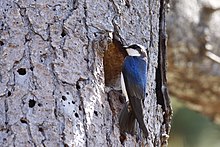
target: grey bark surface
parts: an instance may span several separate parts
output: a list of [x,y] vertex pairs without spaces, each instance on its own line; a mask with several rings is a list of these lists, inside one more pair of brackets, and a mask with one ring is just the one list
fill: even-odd
[[[49,0],[45,1],[19,0],[6,0],[0,2],[0,146],[14,146],[18,147],[31,146],[39,147],[42,146],[50,147],[57,146],[87,146],[91,147],[100,146],[137,146],[141,145],[148,146],[166,146],[170,127],[170,121],[171,109],[168,105],[169,113],[164,108],[164,102],[158,105],[156,91],[156,72],[159,64],[158,59],[159,42],[164,40],[159,39],[159,27],[165,27],[165,25],[160,26],[161,10],[165,10],[165,3],[163,0],[159,1],[135,1],[118,1],[112,0],[108,1],[88,0],[81,1],[75,0]],[[120,94],[117,93],[120,88],[119,79],[119,73],[123,58],[118,48],[120,48],[120,44],[126,44],[137,43],[142,44],[148,47],[149,58],[148,81],[148,93],[145,103],[144,115],[149,134],[147,141],[137,142],[135,138],[129,134],[123,144],[120,141],[120,135],[118,125],[118,116],[123,105],[120,101]],[[107,72],[112,67],[117,67],[115,75],[111,70]],[[117,59],[106,57],[106,55],[112,55],[118,57]],[[164,112],[169,115],[165,120]],[[161,91],[162,85],[157,90]],[[105,78],[110,74],[109,79]],[[108,67],[106,62],[110,63]]]

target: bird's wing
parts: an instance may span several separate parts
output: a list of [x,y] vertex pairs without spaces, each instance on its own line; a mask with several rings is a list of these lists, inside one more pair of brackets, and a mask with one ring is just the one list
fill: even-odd
[[136,57],[126,57],[122,70],[122,73],[124,78],[125,86],[128,96],[129,97],[135,97],[139,99],[143,99],[145,98],[146,88],[146,77],[147,79],[146,68],[147,68],[146,61],[143,60],[143,59]]
[[123,78],[124,76],[125,87],[128,95],[129,101],[135,116],[146,136],[147,134],[147,130],[144,123],[143,116],[143,99],[145,98],[146,90],[146,80],[147,76],[146,71],[147,66],[145,61],[139,58],[131,57],[126,57],[122,70]]

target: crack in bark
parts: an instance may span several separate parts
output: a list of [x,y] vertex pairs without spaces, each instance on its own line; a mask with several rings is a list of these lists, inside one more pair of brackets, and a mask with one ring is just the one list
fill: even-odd
[[[51,62],[49,65],[50,69],[49,67],[50,74],[52,75],[53,84],[54,88],[52,94],[52,95],[54,99],[54,114],[55,118],[59,123],[60,125],[59,130],[60,128],[59,136],[63,145],[65,145],[64,140],[62,138],[62,134],[64,134],[64,130],[65,128],[63,124],[63,123],[65,119],[64,115],[59,113],[58,98],[56,97],[55,96],[57,89],[58,91],[57,85],[59,85],[59,80],[54,68],[54,64]],[[56,49],[52,46],[52,42],[51,37],[50,27],[48,28],[49,48],[50,52],[52,52],[52,56],[54,60],[56,57]],[[60,117],[62,120],[62,121],[58,118]]]
[[[64,25],[67,20],[73,15],[73,11],[77,9],[79,4],[78,0],[68,0],[68,5],[70,8],[69,12],[66,17],[66,19],[65,17],[62,21],[61,28],[62,26],[62,32],[66,31],[65,30],[65,29]],[[63,57],[66,58],[67,56],[65,50],[64,51],[64,46],[66,41],[66,37],[64,36],[63,36],[61,45],[60,46],[61,51],[62,49]],[[61,35],[62,37],[62,34]]]
[[150,30],[150,40],[149,47],[153,47],[153,34],[152,25],[153,27],[152,20],[152,11],[151,4],[151,0],[148,1],[149,11],[149,16]]
[[79,4],[78,0],[67,0],[68,5],[70,8],[70,9],[68,14],[64,20],[65,21],[69,19],[69,16],[70,18],[73,14],[73,11],[77,9]]
[[160,13],[159,22],[159,38],[158,61],[158,67],[156,70],[156,89],[157,103],[161,105],[163,110],[165,113],[163,116],[163,123],[161,124],[165,125],[165,133],[167,134],[161,134],[161,143],[162,147],[164,144],[166,147],[167,143],[168,135],[170,131],[171,118],[172,114],[172,109],[170,103],[170,99],[168,93],[167,85],[166,72],[166,40],[167,36],[166,35],[165,8],[166,3],[165,0],[160,0],[160,8],[159,15]]
[[[114,126],[115,122],[114,117],[112,114],[112,126],[111,124],[112,128],[108,130],[111,130],[109,131],[110,132],[106,131],[106,139],[108,146],[112,147],[113,146],[112,143],[110,136],[110,135],[112,131],[113,129],[114,131]],[[112,101],[111,101],[109,93],[111,92],[110,90],[107,94],[107,99],[110,109],[112,113],[113,114],[114,109]]]
[[8,127],[8,113],[7,115],[8,109],[8,103],[6,98],[4,101],[5,115],[5,123],[7,129]]
[[27,13],[26,14],[26,9],[28,8],[22,7],[16,2],[14,2],[20,10],[19,12],[22,18],[22,20],[25,26],[26,25],[27,26],[29,31],[31,34],[31,35],[34,34],[39,36],[42,40],[47,41],[47,39],[43,39],[45,38],[40,34],[35,31],[33,26],[31,22]]
[[[87,23],[87,19],[88,15],[87,12],[88,14],[87,9],[87,2],[88,1],[84,0],[83,6],[84,10],[84,15],[83,20],[86,31],[87,44],[86,42],[85,45],[86,43],[87,56],[87,60],[86,58],[87,64],[87,69],[93,73],[94,73],[95,56],[95,50],[92,48],[91,47],[92,51],[90,53],[89,50],[89,46],[91,41],[89,35],[89,27]],[[89,55],[92,54],[91,56]]]
[[[89,147],[88,140],[88,133],[87,129],[88,131],[87,124],[86,115],[84,101],[83,97],[81,95],[81,90],[79,89],[77,89],[77,93],[80,99],[80,104],[82,109],[83,115],[83,124],[85,135],[85,141],[86,147]],[[81,87],[80,84],[80,82],[83,82],[82,85],[85,85],[86,80],[82,80],[81,78],[75,83],[80,87]]]
[[[52,94],[52,95],[54,99],[54,114],[55,118],[59,123],[60,127],[58,128],[61,129],[59,133],[59,136],[63,145],[65,145],[64,140],[62,136],[63,136],[65,127],[63,123],[65,119],[64,115],[60,113],[59,112],[58,99],[59,98],[55,97],[56,90],[57,92],[57,88],[58,82],[59,84],[58,78],[56,74],[52,63],[51,66],[51,73],[53,78],[53,82],[54,88]],[[60,117],[62,120],[62,121],[59,119]]]
[[[25,94],[21,97],[22,103],[22,105],[20,105],[20,108],[22,111],[23,116],[21,120],[20,119],[21,122],[26,124],[27,126],[26,125],[27,133],[28,135],[30,140],[29,141],[34,145],[32,146],[37,147],[36,143],[32,135],[32,132],[30,127],[30,123],[26,116],[26,113],[24,111],[24,106],[26,97],[29,93],[29,92]],[[23,121],[25,122],[22,122]]]
[[16,147],[15,142],[16,138],[16,134],[12,133],[14,134],[13,141],[13,147]]
[[[46,41],[41,35],[35,32],[33,27],[31,23],[27,14],[26,13],[26,8],[21,7],[18,3],[15,3],[18,7],[20,10],[19,12],[22,18],[22,20],[24,24],[24,25],[28,27],[28,32],[25,36],[25,43],[23,43],[27,45],[27,50],[25,50],[23,56],[19,62],[26,56],[24,55],[26,55],[30,65],[30,69],[34,67],[32,62],[31,55],[31,47],[28,43],[32,38],[34,34],[35,34],[39,35],[42,40]],[[29,90],[36,90],[39,86],[39,84],[37,82],[35,75],[34,76],[33,70],[31,70],[32,74],[31,76],[32,78],[30,79],[31,85],[29,85]],[[33,88],[31,87],[32,83],[34,87]],[[49,38],[49,35],[48,36]]]
[[[114,0],[109,0],[112,3],[114,11],[116,11],[116,14],[122,14],[120,13],[120,10],[117,5],[115,4]],[[130,5],[130,4],[129,4]],[[130,7],[130,6],[129,7]]]
[[[33,70],[32,70],[31,71],[31,75],[29,88],[27,88],[31,91],[38,89],[40,87],[38,83],[37,82],[37,78],[34,74]],[[32,68],[33,69],[34,67],[33,62],[32,64],[31,51],[32,53],[31,48],[29,44],[27,44],[27,51],[26,49],[27,54],[27,58],[29,62],[30,70]],[[33,88],[32,86],[33,84]]]
[[48,139],[46,139],[45,131],[44,133],[43,127],[44,121],[42,124],[38,125],[39,130],[44,138],[41,142],[41,145],[42,143],[43,147],[47,147],[46,146],[44,142]]
[[[62,30],[61,37],[63,32],[64,32],[65,28],[64,26],[66,21],[73,15],[73,11],[77,9],[78,7],[78,0],[68,0],[68,5],[70,8],[69,12],[66,17],[66,19],[65,17],[62,21],[61,28],[62,26]],[[62,41],[60,47],[61,51],[62,49],[63,57],[66,58],[67,56],[65,50],[64,51],[64,46],[66,41],[66,37],[64,36],[63,36]]]
[[117,41],[118,42],[123,46],[123,45],[127,45],[126,41],[121,37],[119,31],[120,33],[119,29],[120,30],[119,26],[117,25],[115,21],[117,19],[115,18],[119,16],[115,15],[112,20],[112,24],[114,27],[113,36],[113,40]]
[[[66,56],[66,53],[64,49],[64,46],[66,41],[66,37],[64,36],[62,39],[62,41],[60,47],[62,51],[64,59],[65,57],[66,59],[67,54]],[[64,25],[65,21],[66,20],[63,20],[62,27],[62,31],[66,30],[65,29]],[[61,35],[62,35],[62,34],[61,33]]]
[[30,123],[28,121],[27,125],[26,129],[27,127],[28,136],[30,137],[30,141],[33,143],[34,147],[38,147],[37,146],[32,135],[32,133],[30,127]]
[[[4,116],[5,122],[4,120],[5,126],[3,129],[7,132],[5,133],[9,133],[10,131],[10,135],[13,135],[13,133],[15,137],[16,133],[15,135],[11,128],[11,125],[9,123],[10,119],[9,121],[8,110],[9,110],[8,99],[7,100],[8,95],[7,94],[8,88],[12,86],[12,90],[14,88],[15,78],[13,78],[13,81],[14,83],[10,85],[10,78],[8,82],[7,80],[6,86],[7,84],[7,89],[4,95],[5,99],[4,97],[4,109],[5,111]],[[13,144],[15,144],[15,139],[13,136]],[[10,69],[9,72],[12,72],[12,69]],[[15,77],[14,73],[13,74]]]
[[[52,44],[51,31],[50,25],[48,25],[47,32],[48,32],[48,36],[49,48],[50,46],[49,50],[52,56],[49,57],[52,57],[54,59],[58,58],[57,57],[56,53],[56,49]],[[52,66],[51,69],[52,70],[53,70]],[[49,63],[51,64],[53,63]],[[52,65],[50,65],[50,66],[51,66]],[[57,81],[58,81],[58,80],[57,79]]]

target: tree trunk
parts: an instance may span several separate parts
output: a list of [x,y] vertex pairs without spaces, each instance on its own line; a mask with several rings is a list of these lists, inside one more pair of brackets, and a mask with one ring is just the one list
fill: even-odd
[[[0,3],[0,28],[0,70],[0,146],[14,146],[18,147],[31,146],[44,146],[48,147],[57,146],[101,146],[137,146],[141,145],[148,146],[166,146],[170,129],[171,109],[166,86],[166,68],[165,63],[166,49],[165,10],[166,4],[164,0],[156,1],[140,1],[136,0],[130,1],[100,1],[86,0],[82,1],[74,0],[45,1],[17,0],[6,0]],[[126,140],[120,140],[120,136],[118,122],[118,116],[123,105],[123,99],[120,92],[120,71],[124,56],[121,47],[131,43],[137,43],[142,44],[148,47],[148,62],[149,62],[147,90],[148,94],[145,100],[145,123],[149,132],[148,140],[141,140],[137,141],[135,137],[128,134]]]

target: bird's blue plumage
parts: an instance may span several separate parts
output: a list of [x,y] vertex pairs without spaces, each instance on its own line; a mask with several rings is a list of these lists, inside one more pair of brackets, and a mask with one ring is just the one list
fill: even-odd
[[124,61],[123,68],[122,66],[122,71],[124,78],[126,86],[126,91],[127,89],[128,96],[134,96],[140,99],[142,99],[145,97],[146,89],[147,76],[146,72],[147,66],[145,59],[144,61],[143,58],[134,56],[127,56]]

